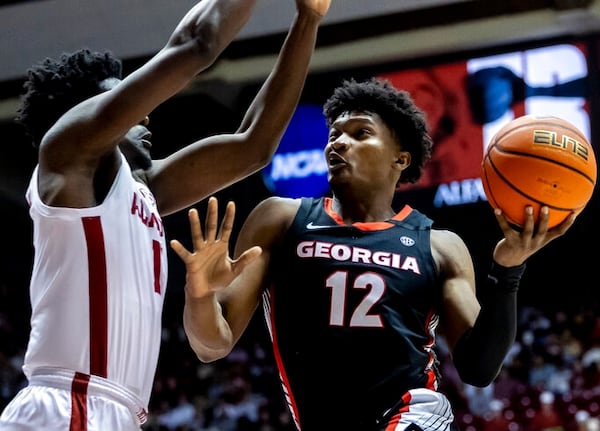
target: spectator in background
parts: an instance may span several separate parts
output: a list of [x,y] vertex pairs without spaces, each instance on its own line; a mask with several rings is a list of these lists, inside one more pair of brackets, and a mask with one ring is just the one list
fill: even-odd
[[490,402],[489,406],[489,410],[484,419],[482,431],[507,431],[511,430],[510,426],[511,422],[505,417],[503,413],[504,409],[504,404],[499,400],[495,399]]
[[494,383],[494,398],[504,402],[509,403],[516,399],[520,396],[524,394],[527,388],[526,384],[514,376],[512,368],[510,364],[505,364],[499,373]]
[[565,431],[564,422],[555,407],[555,397],[553,393],[548,391],[542,391],[539,396],[539,406],[528,426],[528,431]]
[[490,411],[492,401],[494,401],[494,381],[488,385],[483,387],[479,387],[467,384],[464,385],[464,393],[467,400],[467,405],[470,412],[475,415],[481,418],[485,417]]

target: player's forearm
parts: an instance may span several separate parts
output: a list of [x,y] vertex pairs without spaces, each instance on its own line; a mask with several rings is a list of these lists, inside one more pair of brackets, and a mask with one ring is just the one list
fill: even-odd
[[[93,133],[88,132],[87,136],[96,137],[96,141],[104,144],[109,143],[112,150],[124,133],[155,109],[159,105],[186,87],[196,75],[211,66],[247,21],[257,0],[202,0],[195,5],[182,19],[175,29],[166,45],[143,66],[126,77],[116,91],[106,92],[104,96],[85,102],[90,106],[86,109],[94,123],[85,127],[98,131]],[[82,111],[78,110],[79,122]],[[105,154],[106,150],[99,153]]]
[[221,307],[214,297],[198,299],[191,298],[186,295],[183,318],[184,328],[186,334],[190,345],[200,360],[204,362],[210,362],[224,357],[230,352],[233,345],[232,334],[229,326],[223,316]]
[[462,336],[453,351],[453,361],[462,380],[466,383],[481,387],[486,386],[494,380],[501,368],[505,358],[516,337],[517,321],[517,292],[521,276],[525,269],[525,265],[507,268],[494,264],[490,272],[481,301],[481,309],[473,327]]
[[191,41],[196,47],[202,58],[204,58],[207,66],[213,63],[223,51],[233,40],[251,16],[252,11],[258,0],[202,0],[189,10],[179,23],[170,38],[167,46],[173,46],[184,45]]
[[252,144],[248,150],[262,151],[263,155],[262,159],[265,163],[269,160],[276,148],[298,104],[308,72],[311,58],[315,48],[317,33],[322,17],[314,12],[308,11],[302,11],[297,14],[280,51],[276,64],[252,103],[238,130],[240,132],[249,131],[250,135],[248,139]]

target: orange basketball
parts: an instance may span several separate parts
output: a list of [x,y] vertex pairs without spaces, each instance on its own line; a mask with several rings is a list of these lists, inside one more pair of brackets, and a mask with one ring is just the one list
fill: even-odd
[[591,198],[597,178],[597,168],[595,155],[592,147],[582,132],[569,122],[557,117],[526,115],[513,120],[501,128],[492,139],[482,160],[482,182],[485,193],[491,206],[500,208],[510,223],[521,227],[525,223],[524,208],[529,205],[533,207],[535,220],[537,220],[541,206],[549,206],[549,228],[554,227],[564,221],[572,211],[579,213]]

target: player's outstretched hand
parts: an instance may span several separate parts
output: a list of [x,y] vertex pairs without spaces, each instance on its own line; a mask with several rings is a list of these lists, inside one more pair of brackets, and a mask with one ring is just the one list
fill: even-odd
[[496,263],[508,267],[520,265],[525,262],[528,258],[553,240],[565,234],[572,225],[576,217],[575,213],[570,214],[564,222],[552,229],[548,230],[549,209],[545,206],[540,209],[540,216],[537,225],[534,220],[533,207],[525,207],[526,221],[522,229],[518,229],[510,225],[500,209],[495,209],[495,215],[498,223],[504,234],[504,238],[496,245],[493,256]]
[[228,286],[234,278],[242,272],[245,266],[260,255],[262,251],[258,246],[252,247],[244,252],[238,259],[232,260],[229,256],[228,244],[233,226],[235,214],[235,204],[230,201],[226,207],[226,211],[218,231],[218,203],[216,197],[210,197],[208,203],[204,235],[196,208],[190,209],[188,214],[191,232],[193,251],[189,251],[182,243],[175,239],[170,242],[171,247],[186,265],[186,293],[193,298],[202,298]]

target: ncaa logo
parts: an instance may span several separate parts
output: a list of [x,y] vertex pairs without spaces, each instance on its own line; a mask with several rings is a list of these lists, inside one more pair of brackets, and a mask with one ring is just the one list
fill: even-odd
[[409,247],[414,245],[416,241],[411,238],[406,236],[402,236],[400,239],[401,244],[402,244]]
[[329,131],[320,105],[300,104],[297,108],[282,138],[279,146],[269,165],[262,170],[263,181],[268,189],[275,195],[294,198],[303,197],[323,197],[329,190],[329,185],[327,181],[327,172],[328,168],[323,151],[328,139]]

